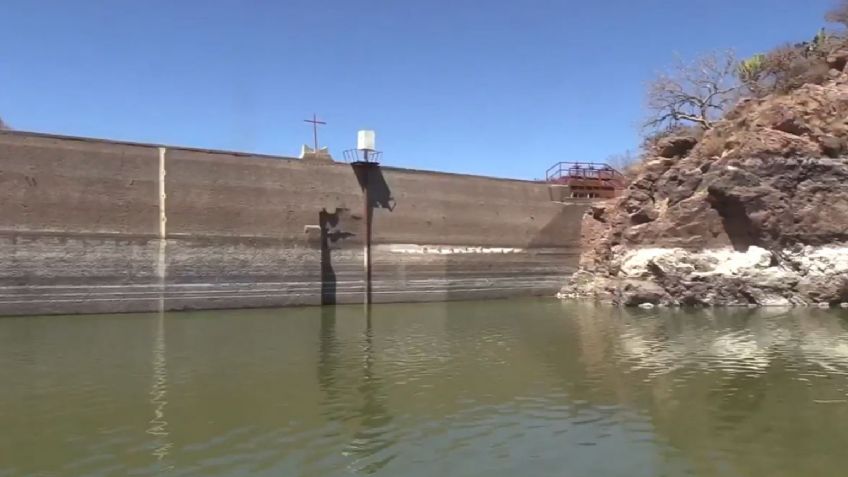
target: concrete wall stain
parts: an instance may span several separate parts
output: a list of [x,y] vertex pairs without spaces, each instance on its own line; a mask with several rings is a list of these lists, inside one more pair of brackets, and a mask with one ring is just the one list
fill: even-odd
[[[124,312],[175,309],[231,308],[346,303],[360,303],[363,291],[363,198],[359,180],[350,165],[341,163],[311,163],[289,158],[2,131],[0,135],[0,314]],[[372,240],[373,297],[376,302],[490,298],[554,293],[578,264],[582,204],[551,203],[546,185],[532,182],[381,167],[367,180],[373,217]]]

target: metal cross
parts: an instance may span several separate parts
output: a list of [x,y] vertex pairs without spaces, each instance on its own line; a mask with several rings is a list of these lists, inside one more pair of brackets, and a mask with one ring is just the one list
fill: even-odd
[[316,114],[313,114],[313,118],[305,120],[303,121],[313,124],[314,149],[315,153],[318,153],[318,125],[325,125],[328,123],[321,121],[319,121]]

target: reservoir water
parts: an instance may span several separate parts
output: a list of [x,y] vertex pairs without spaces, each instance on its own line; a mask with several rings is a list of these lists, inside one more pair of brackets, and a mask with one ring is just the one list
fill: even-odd
[[626,310],[546,300],[377,305],[368,312],[360,306],[125,315],[0,318],[0,476],[486,476],[843,476],[848,469],[848,313],[842,310]]

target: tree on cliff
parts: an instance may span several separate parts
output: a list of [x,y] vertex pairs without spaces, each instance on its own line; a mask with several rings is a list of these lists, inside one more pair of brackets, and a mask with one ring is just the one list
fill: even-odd
[[670,71],[661,74],[648,85],[647,105],[649,116],[644,125],[647,129],[658,130],[666,130],[688,125],[696,125],[704,130],[712,128],[713,124],[738,97],[739,84],[736,79],[737,63],[732,52],[711,53],[688,63],[681,61]]
[[837,23],[841,24],[846,27],[848,27],[848,0],[840,0],[836,6],[826,13],[826,20],[833,23]]

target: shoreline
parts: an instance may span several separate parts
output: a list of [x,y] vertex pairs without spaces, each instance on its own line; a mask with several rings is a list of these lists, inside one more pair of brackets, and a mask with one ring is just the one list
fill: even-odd
[[649,247],[617,251],[612,259],[602,267],[584,268],[557,295],[558,299],[589,298],[626,306],[688,306],[705,307],[718,306],[741,307],[848,307],[848,244],[832,244],[817,246],[797,246],[774,250],[751,245],[747,251],[737,251],[730,247],[717,247],[698,250],[689,250],[677,247]]

